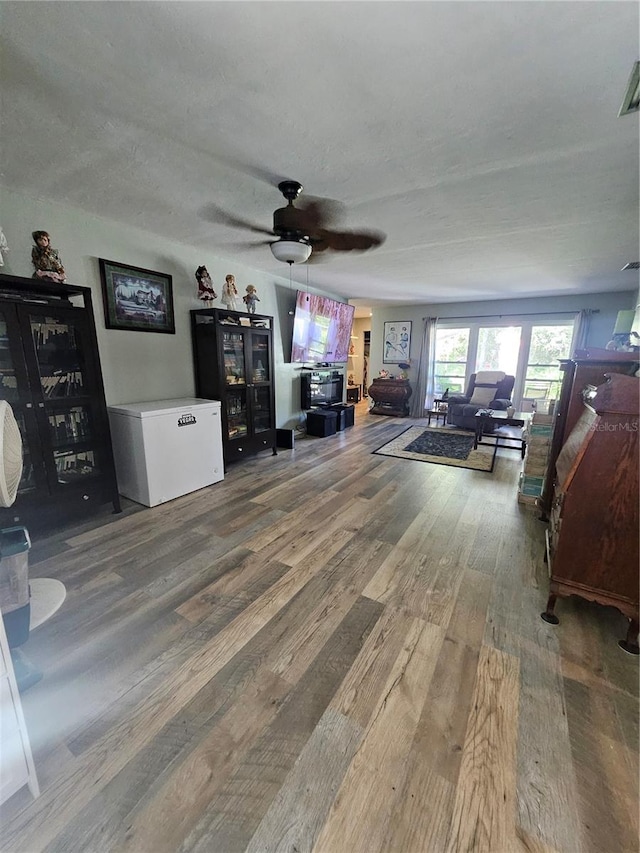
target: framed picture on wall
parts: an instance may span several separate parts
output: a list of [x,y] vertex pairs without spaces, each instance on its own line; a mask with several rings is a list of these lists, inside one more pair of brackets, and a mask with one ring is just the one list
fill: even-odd
[[410,354],[411,336],[412,321],[392,321],[384,323],[383,363],[395,364],[409,361]]
[[175,326],[171,275],[122,264],[100,258],[99,262],[105,310],[105,324],[107,328],[135,331],[157,332],[175,334]]

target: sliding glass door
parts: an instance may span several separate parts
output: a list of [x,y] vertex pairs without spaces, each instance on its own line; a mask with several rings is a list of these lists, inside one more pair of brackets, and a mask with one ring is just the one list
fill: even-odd
[[450,395],[464,393],[472,374],[484,370],[500,370],[515,377],[512,401],[517,410],[531,411],[537,408],[546,412],[551,401],[557,400],[561,381],[559,360],[570,355],[575,323],[562,317],[539,319],[522,317],[522,321],[513,317],[503,323],[484,323],[477,321],[467,323],[439,321],[436,336],[434,391],[436,397],[441,396],[448,387]]
[[562,325],[532,325],[529,350],[524,379],[524,387],[521,395],[523,404],[530,408],[548,409],[550,402],[558,399],[561,382],[561,373],[558,360],[569,357],[573,332],[573,323]]

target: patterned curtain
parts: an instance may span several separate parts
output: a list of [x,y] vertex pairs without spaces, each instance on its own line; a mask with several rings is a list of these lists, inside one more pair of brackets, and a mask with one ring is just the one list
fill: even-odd
[[434,393],[435,345],[437,318],[433,317],[423,318],[423,331],[416,383],[410,402],[410,416],[414,418],[424,417],[425,410],[432,406]]

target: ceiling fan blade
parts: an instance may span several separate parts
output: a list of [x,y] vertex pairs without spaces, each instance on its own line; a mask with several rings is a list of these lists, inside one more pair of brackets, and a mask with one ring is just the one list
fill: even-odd
[[386,235],[381,232],[369,231],[354,232],[350,231],[327,231],[322,232],[322,239],[327,243],[327,248],[336,251],[366,251],[380,246],[386,240]]
[[232,214],[213,204],[205,206],[202,214],[210,221],[228,225],[234,228],[238,228],[251,231],[255,233],[261,233],[273,236],[272,230],[256,224]]
[[309,242],[312,248],[312,252],[317,255],[324,252],[330,248],[329,240],[325,236],[328,232],[321,230],[316,233],[316,235],[309,238]]
[[305,226],[300,230],[305,230],[312,234],[337,224],[345,216],[345,206],[341,203],[332,199],[310,196],[306,196],[296,201],[295,206],[300,223]]

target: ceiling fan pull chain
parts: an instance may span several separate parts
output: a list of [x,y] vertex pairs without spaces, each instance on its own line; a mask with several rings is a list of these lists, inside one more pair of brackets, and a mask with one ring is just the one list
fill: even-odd
[[[289,268],[290,290],[290,298],[292,295],[292,264],[293,263],[289,262]],[[292,316],[294,315],[294,310],[290,309],[288,312],[289,315]]]

